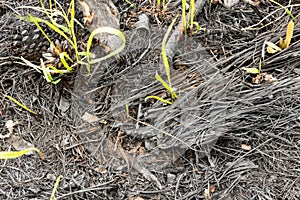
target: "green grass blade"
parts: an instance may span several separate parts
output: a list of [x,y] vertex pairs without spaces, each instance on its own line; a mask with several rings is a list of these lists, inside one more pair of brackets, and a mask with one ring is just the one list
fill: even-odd
[[163,86],[163,87],[169,91],[171,95],[173,100],[177,99],[177,95],[176,94],[173,90],[171,86],[166,83],[156,71],[155,79],[156,77],[156,80],[160,82]]
[[54,186],[51,194],[50,200],[55,200],[55,193],[59,185],[59,183],[61,178],[60,174],[57,178]]
[[259,67],[258,71],[259,69],[259,73],[260,73],[262,68],[262,59],[260,57]]
[[[54,72],[55,73],[62,75],[65,73],[55,67],[51,65],[50,67],[49,65],[49,69],[52,69]],[[48,70],[50,74],[50,72],[52,70]],[[51,79],[53,82],[52,76]],[[53,72],[52,71],[52,73],[53,73]]]
[[87,56],[88,59],[87,68],[90,75],[90,64],[94,64],[95,63],[100,62],[113,56],[121,52],[125,47],[126,43],[126,39],[124,34],[119,30],[114,28],[108,27],[101,27],[96,29],[90,34],[90,36],[87,45],[87,55],[91,55],[90,50],[90,49],[92,45],[92,41],[95,36],[96,35],[100,33],[106,33],[113,34],[117,36],[121,39],[123,43],[119,48],[114,51],[103,57],[90,60],[90,56]]
[[71,16],[71,17],[70,21],[69,26],[71,32],[71,36],[73,40],[73,47],[75,51],[77,62],[79,61],[79,58],[77,46],[77,40],[75,32],[75,0],[72,0],[70,6],[70,10],[69,8]]
[[171,94],[173,92],[171,87],[168,83],[164,81],[160,75],[156,72],[156,73],[155,77],[157,81],[158,81],[162,84],[165,89],[167,89]]
[[247,72],[247,73],[254,74],[259,74],[260,72],[260,70],[256,68],[251,68],[243,67],[241,68]]
[[265,44],[274,49],[278,51],[282,51],[282,49],[272,42],[268,41],[266,42],[265,43]]
[[42,71],[47,82],[54,84],[55,84],[59,83],[61,79],[54,80],[52,77],[51,73],[49,72],[49,68],[53,69],[56,73],[63,74],[61,71],[56,68],[52,66],[51,66],[48,68],[45,66],[43,61],[41,58],[41,63]]
[[42,19],[37,17],[34,17],[30,16],[33,18],[39,23],[43,23],[45,24],[60,35],[64,37],[73,47],[74,45],[74,44],[72,40],[66,35],[65,34],[65,33],[56,26],[48,21]]
[[51,83],[55,85],[59,83],[61,80],[62,79],[58,79],[51,82]]
[[61,61],[64,66],[68,71],[72,71],[73,69],[70,67],[65,58],[66,56],[67,59],[72,61],[68,54],[65,52],[63,52],[59,54],[60,58]]
[[42,71],[44,75],[44,79],[45,78],[47,82],[51,83],[53,80],[52,76],[51,75],[48,70],[44,64],[43,60],[41,58],[41,63]]
[[8,95],[5,95],[5,97],[9,99],[13,102],[27,111],[36,115],[37,115],[37,113],[33,111],[18,101],[12,97]]
[[60,9],[55,9],[58,10],[62,13],[61,16],[65,18],[67,24],[69,24],[68,16],[66,12],[65,12],[63,7],[61,5],[57,0],[54,0],[56,6],[57,4],[59,8]]
[[182,0],[182,22],[184,33],[186,33],[187,26],[186,15],[186,0]]
[[295,21],[296,21],[295,17],[293,16],[290,10],[289,10],[284,6],[277,2],[273,0],[270,0],[271,2],[279,6],[284,9],[287,14]]
[[193,0],[190,1],[189,16],[190,18],[189,19],[190,29],[192,30],[194,22],[194,18],[195,8],[195,1]]
[[162,54],[163,62],[164,64],[167,77],[169,86],[172,87],[171,83],[170,70],[168,59],[166,53],[166,45],[168,37],[173,27],[175,22],[176,22],[178,15],[173,19],[173,21],[172,22],[168,28],[166,34],[164,36],[162,43]]
[[[49,0],[49,8],[52,15],[53,8],[52,10],[52,0]],[[41,1],[42,1],[43,0],[41,0]]]
[[134,8],[135,6],[131,1],[127,0],[124,1],[131,6],[130,7],[130,8]]
[[[201,27],[198,22],[193,22],[193,24],[191,26],[195,25],[196,29],[196,30],[192,32],[192,34],[196,34],[200,29],[201,31]],[[192,28],[191,27],[191,29],[192,29]]]
[[[77,53],[81,56],[88,56],[87,52],[79,52]],[[94,54],[90,52],[89,55],[90,57],[94,57],[95,55]],[[85,64],[83,61],[81,64]]]
[[[61,11],[56,11],[55,13],[51,13],[53,12],[51,11],[50,10],[51,14],[49,14],[48,9],[44,8],[45,9],[38,7],[26,6],[22,6],[18,8],[24,8],[31,9],[36,11],[41,12],[47,15],[48,19],[50,20],[53,25],[61,29],[65,32],[69,34],[70,34],[70,32],[68,28],[62,25],[57,23],[53,18],[54,14],[55,16],[59,16],[63,17],[66,22],[68,22],[68,18],[66,16],[65,17]],[[27,20],[25,21],[29,21],[31,20]],[[20,16],[17,17],[21,18]],[[24,18],[23,20],[25,20]]]
[[70,31],[66,26],[58,24],[54,21],[51,21],[52,24],[56,27],[60,29],[64,32],[70,35],[71,35]]
[[[50,15],[47,11],[47,9],[46,9],[44,4],[43,1],[44,0],[40,0],[40,4],[45,14],[49,17]],[[50,4],[50,12],[52,12],[52,8],[51,10],[52,7],[52,4]],[[48,0],[50,1],[52,0]]]
[[167,104],[172,105],[172,102],[169,101],[162,98],[158,96],[147,96],[145,99],[146,102],[148,99],[155,99]]
[[45,160],[45,156],[36,148],[29,148],[24,150],[18,151],[12,151],[4,152],[0,152],[0,159],[14,159],[22,156],[27,153],[31,151],[36,151],[43,160]]

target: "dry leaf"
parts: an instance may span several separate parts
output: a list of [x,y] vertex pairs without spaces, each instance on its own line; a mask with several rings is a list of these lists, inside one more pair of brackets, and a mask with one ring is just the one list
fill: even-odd
[[84,16],[83,21],[84,19],[84,25],[88,27],[89,27],[93,20],[94,16],[94,12],[92,11],[91,10],[89,5],[83,0],[79,0],[79,5],[80,3],[81,9],[82,11]]
[[209,187],[204,190],[204,194],[205,198],[210,200],[211,198],[211,193],[214,193],[216,189],[216,188],[213,184],[211,187],[209,183],[208,186]]
[[89,123],[92,123],[100,121],[100,120],[97,116],[89,114],[88,112],[85,112],[83,116],[81,118],[85,121]]
[[278,51],[269,46],[267,48],[267,52],[271,54],[273,54],[277,52],[278,52]]
[[107,169],[105,167],[99,166],[101,167],[94,168],[94,171],[98,172],[103,174],[107,172]]
[[264,77],[263,75],[264,80],[270,83],[270,82],[274,82],[278,80],[270,74],[268,74],[264,73]]
[[210,193],[214,193],[216,189],[216,187],[217,186],[213,185],[211,186],[210,187]]
[[80,3],[81,9],[82,11],[84,16],[89,16],[90,14],[90,8],[88,4],[83,0],[79,0],[79,5]]
[[102,119],[98,122],[104,125],[107,125],[108,123],[106,120]]
[[241,144],[241,148],[244,150],[250,151],[252,148],[250,145]]
[[146,151],[147,150],[143,147],[140,147],[139,150],[139,155],[145,155]]
[[94,12],[92,12],[91,15],[87,16],[86,15],[83,19],[84,21],[84,25],[87,27],[89,27],[91,24],[93,20],[94,16]]
[[139,143],[135,146],[137,147],[132,148],[129,152],[130,153],[134,153],[138,152],[140,148],[142,143]]
[[271,54],[278,52],[276,51],[282,51],[282,49],[272,42],[269,41],[265,43],[268,45],[267,49],[268,53],[272,53]]
[[63,96],[60,100],[58,109],[59,108],[62,112],[62,113],[66,113],[67,111],[70,107],[70,102],[65,98]]
[[284,43],[284,47],[287,48],[288,48],[290,43],[293,36],[294,24],[295,23],[291,20],[288,25],[286,32],[286,37]]
[[279,42],[279,46],[282,50],[284,47],[283,38],[281,36]]
[[16,124],[12,121],[14,120],[8,120],[5,124],[5,126],[8,130],[11,135],[13,132],[13,128]]
[[204,193],[205,199],[206,199],[210,200],[211,198],[210,192],[210,188],[206,188],[204,191]]
[[[20,136],[12,135],[11,140],[12,138],[12,146],[18,151],[24,150],[26,149],[33,148],[34,146],[34,145],[19,137]],[[32,155],[33,153],[33,151],[29,151],[29,152],[24,155]]]
[[261,76],[259,73],[257,76],[252,78],[252,82],[256,84],[260,84],[261,82]]

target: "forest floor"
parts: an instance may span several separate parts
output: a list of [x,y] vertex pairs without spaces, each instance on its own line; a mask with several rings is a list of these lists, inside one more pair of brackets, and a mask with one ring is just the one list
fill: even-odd
[[[35,154],[7,160],[0,160],[0,199],[49,199],[57,177],[62,176],[55,195],[55,199],[127,199],[131,200],[154,199],[208,199],[225,200],[258,199],[262,200],[279,199],[300,199],[300,24],[300,2],[296,0],[277,0],[281,4],[291,10],[296,19],[291,42],[289,47],[273,54],[267,52],[266,40],[278,44],[280,36],[285,40],[287,27],[291,19],[282,7],[269,1],[250,1],[253,5],[242,1],[228,9],[219,2],[205,3],[203,9],[194,17],[202,29],[192,35],[187,32],[185,49],[176,51],[171,59],[171,76],[179,96],[170,107],[156,100],[144,102],[146,95],[158,95],[170,99],[163,87],[155,79],[155,70],[159,71],[161,48],[161,41],[168,27],[176,15],[180,13],[179,5],[172,1],[165,13],[155,7],[155,1],[131,1],[135,5],[132,9],[126,1],[114,1],[120,15],[120,28],[125,33],[134,30],[138,16],[144,13],[149,17],[151,31],[157,33],[159,39],[152,38],[151,49],[135,64],[137,56],[124,57],[117,65],[155,67],[144,76],[139,74],[139,80],[133,78],[133,70],[98,83],[91,91],[96,91],[93,110],[82,121],[92,120],[90,130],[94,133],[82,132],[84,123],[74,119],[74,87],[76,80],[76,72],[64,77],[59,84],[48,84],[41,74],[31,67],[22,65],[18,62],[0,58],[0,151],[6,151],[35,146],[46,156],[45,161]],[[11,96],[39,114],[31,114],[4,96]],[[243,68],[259,68],[261,59],[261,71],[259,75],[247,73]],[[5,6],[5,0],[0,13],[13,13],[13,8]],[[123,115],[126,110],[120,102],[129,102],[129,116]],[[11,119],[14,124],[11,134],[6,126]],[[126,37],[128,46],[137,41]],[[139,116],[140,109],[144,115]]]

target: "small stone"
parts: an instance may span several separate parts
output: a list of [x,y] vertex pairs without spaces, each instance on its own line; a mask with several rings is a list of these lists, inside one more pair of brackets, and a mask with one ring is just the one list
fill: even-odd
[[54,181],[56,180],[56,176],[53,174],[49,174],[51,173],[47,174],[46,178],[49,180]]
[[171,183],[170,184],[175,182],[176,178],[176,175],[169,173],[167,175],[167,183]]

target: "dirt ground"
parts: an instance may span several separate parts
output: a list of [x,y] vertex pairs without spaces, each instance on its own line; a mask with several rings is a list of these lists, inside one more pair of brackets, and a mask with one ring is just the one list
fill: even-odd
[[[293,37],[289,47],[274,54],[267,53],[265,41],[271,41],[278,45],[279,37],[286,38],[286,28],[291,18],[280,6],[268,1],[251,1],[260,3],[255,5],[242,1],[230,8],[226,8],[219,2],[205,3],[203,9],[194,17],[203,29],[192,35],[188,33],[185,39],[171,59],[171,73],[174,87],[178,88],[179,97],[170,107],[157,101],[143,101],[147,95],[159,95],[170,99],[163,87],[154,79],[155,71],[159,71],[162,38],[175,15],[180,12],[175,1],[171,1],[169,9],[166,13],[154,9],[155,1],[132,1],[134,8],[124,1],[114,1],[120,15],[120,28],[127,35],[128,47],[114,64],[123,69],[109,73],[88,89],[94,96],[91,108],[84,108],[88,104],[76,105],[81,97],[76,94],[75,89],[79,74],[75,72],[63,77],[58,85],[47,83],[41,74],[31,67],[22,64],[15,54],[7,56],[0,50],[0,151],[14,150],[19,146],[35,146],[45,155],[46,160],[42,160],[37,154],[25,156],[16,159],[0,161],[0,199],[49,199],[57,177],[62,176],[55,195],[55,199],[128,199],[132,200],[153,199],[201,199],[224,200],[257,199],[261,200],[282,199],[300,199],[300,39],[300,0],[277,1],[291,10],[296,19]],[[136,22],[142,13],[146,14],[149,18],[151,49],[144,54],[132,51],[145,42],[132,37]],[[0,44],[9,39],[10,28],[6,16],[13,16],[14,11],[19,4],[5,1],[0,9],[1,19],[1,33]],[[262,59],[262,72],[260,77],[246,72],[243,67],[258,67]],[[4,96],[11,96],[39,114],[31,114]],[[95,121],[88,123],[80,117],[88,110]],[[10,120],[16,123],[10,136],[5,125]],[[32,5],[34,1],[19,1],[23,5]],[[129,103],[128,115],[126,116],[125,103]],[[10,48],[2,44],[4,50]]]

